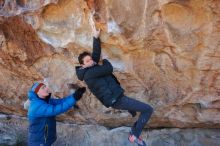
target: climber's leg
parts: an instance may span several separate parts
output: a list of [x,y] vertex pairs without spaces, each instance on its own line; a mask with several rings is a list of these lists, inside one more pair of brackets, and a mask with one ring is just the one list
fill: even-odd
[[118,100],[112,107],[116,109],[119,109],[131,111],[141,112],[141,113],[138,119],[133,126],[131,132],[137,137],[139,137],[145,125],[149,120],[153,112],[153,108],[149,105],[144,103],[128,97],[126,96],[124,96]]

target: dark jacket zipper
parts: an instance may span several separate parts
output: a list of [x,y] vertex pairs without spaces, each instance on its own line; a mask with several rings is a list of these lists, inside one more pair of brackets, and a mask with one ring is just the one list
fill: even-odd
[[48,124],[46,124],[44,130],[44,135],[45,143],[46,145],[48,134]]

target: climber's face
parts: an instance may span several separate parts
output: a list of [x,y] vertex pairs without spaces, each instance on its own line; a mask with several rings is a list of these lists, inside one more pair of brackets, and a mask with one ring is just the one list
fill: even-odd
[[43,85],[39,90],[37,93],[40,98],[45,98],[49,95],[50,91],[48,87],[45,85]]
[[91,56],[89,55],[88,55],[83,58],[83,62],[82,67],[84,67],[84,68],[92,66],[94,63],[94,62]]

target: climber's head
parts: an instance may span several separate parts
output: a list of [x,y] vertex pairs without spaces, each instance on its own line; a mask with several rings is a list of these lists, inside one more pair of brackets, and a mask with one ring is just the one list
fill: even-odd
[[78,60],[81,66],[85,68],[93,65],[94,63],[93,59],[92,58],[91,53],[87,52],[85,52],[81,53],[78,57]]
[[45,98],[49,95],[50,92],[48,87],[44,84],[43,83],[35,82],[31,88],[31,91],[35,92],[39,97],[44,99]]

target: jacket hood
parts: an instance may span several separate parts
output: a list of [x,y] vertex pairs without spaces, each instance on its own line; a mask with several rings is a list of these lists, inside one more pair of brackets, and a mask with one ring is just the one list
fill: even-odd
[[76,69],[76,74],[79,80],[83,81],[85,73],[87,69],[88,68],[83,68],[80,66],[78,66],[74,69]]
[[31,101],[39,98],[37,94],[34,92],[30,90],[29,92],[28,90],[28,97],[30,101],[31,99]]

